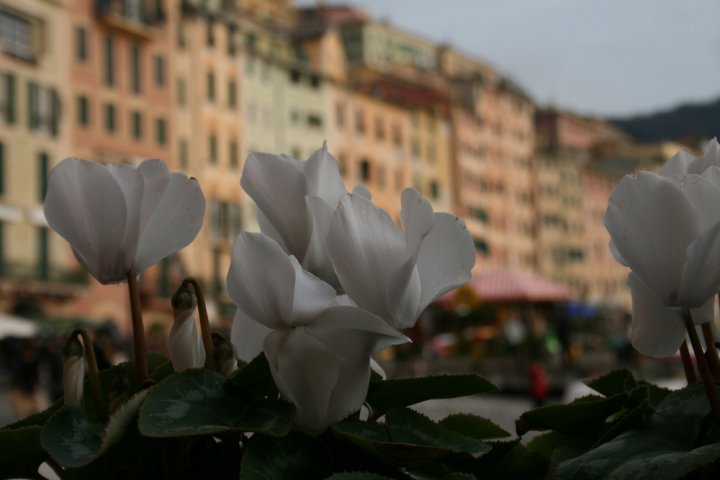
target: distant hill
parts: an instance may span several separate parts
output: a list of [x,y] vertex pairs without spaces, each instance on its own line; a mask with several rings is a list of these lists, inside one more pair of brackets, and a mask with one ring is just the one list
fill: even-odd
[[673,109],[652,114],[620,119],[607,119],[640,142],[645,143],[667,140],[673,140],[688,143],[694,143],[701,139],[720,137],[720,97],[717,100],[701,104],[682,105]]

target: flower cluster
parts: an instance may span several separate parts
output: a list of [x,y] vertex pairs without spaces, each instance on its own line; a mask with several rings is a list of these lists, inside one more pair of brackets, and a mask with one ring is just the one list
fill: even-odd
[[241,233],[235,244],[227,284],[228,292],[238,307],[232,330],[232,340],[241,359],[251,359],[262,350],[268,359],[273,377],[282,395],[297,406],[297,424],[306,431],[318,432],[360,408],[367,392],[372,354],[390,345],[408,341],[396,329],[412,327],[424,308],[437,297],[469,280],[474,258],[472,240],[463,222],[452,215],[434,212],[430,204],[413,189],[403,191],[400,230],[386,212],[372,204],[369,192],[358,186],[351,194],[346,191],[334,157],[323,146],[304,162],[282,155],[250,154],[240,183],[257,205],[261,234]]
[[[359,409],[367,394],[373,355],[391,345],[407,342],[408,338],[396,330],[413,326],[423,309],[438,296],[468,281],[475,258],[472,240],[463,222],[450,214],[436,213],[414,188],[402,192],[401,228],[395,225],[387,213],[373,204],[368,191],[359,186],[350,194],[345,188],[335,159],[324,146],[303,162],[284,155],[250,154],[240,183],[257,205],[261,233],[241,233],[234,244],[226,288],[237,307],[232,329],[232,346],[225,344],[222,356],[208,351],[212,346],[205,307],[198,284],[194,282],[197,299],[187,290],[186,279],[173,300],[174,322],[170,332],[170,355],[175,372],[212,365],[220,361],[228,373],[236,368],[232,350],[247,362],[263,351],[280,394],[296,406],[296,425],[315,434]],[[137,296],[134,277],[147,267],[191,242],[202,224],[205,200],[195,180],[178,173],[169,173],[163,161],[147,160],[135,168],[125,165],[107,165],[67,158],[51,171],[45,211],[48,223],[70,243],[78,260],[101,284],[128,281],[132,299]],[[136,352],[144,351],[141,315],[136,301],[133,309],[133,329]],[[147,366],[142,355],[136,362],[138,379],[147,378]],[[194,321],[196,308],[200,308],[202,339]]]
[[633,301],[632,342],[635,348],[642,353],[654,357],[673,355],[685,339],[684,318],[689,314],[696,325],[713,321],[713,300],[720,287],[720,210],[720,145],[713,139],[702,156],[696,158],[685,152],[681,152],[671,158],[658,173],[643,172],[626,176],[612,192],[605,218],[605,225],[611,236],[611,250],[618,261],[631,269],[628,279]]

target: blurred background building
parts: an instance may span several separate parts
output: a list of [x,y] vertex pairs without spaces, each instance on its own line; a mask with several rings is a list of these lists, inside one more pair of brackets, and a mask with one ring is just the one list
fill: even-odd
[[[304,160],[325,142],[336,157],[348,188],[360,183],[371,191],[375,202],[399,222],[400,192],[415,186],[439,210],[452,211],[465,220],[474,240],[477,258],[474,274],[478,278],[502,269],[543,281],[529,284],[539,292],[547,280],[564,289],[562,296],[545,299],[628,313],[629,303],[625,269],[612,260],[602,220],[610,192],[621,176],[639,169],[656,169],[683,145],[667,143],[639,143],[610,122],[537,105],[521,87],[474,55],[405,31],[348,6],[297,7],[289,0],[0,0],[0,309],[37,320],[79,319],[91,322],[112,321],[122,331],[130,331],[125,288],[100,287],[78,266],[67,243],[48,228],[41,209],[49,170],[64,157],[73,156],[108,163],[136,163],[154,157],[199,180],[208,202],[204,227],[193,244],[148,271],[142,279],[142,301],[149,323],[167,324],[170,317],[169,297],[185,275],[195,275],[204,283],[215,320],[229,322],[234,309],[223,288],[233,240],[242,229],[258,229],[253,205],[238,185],[244,162],[250,151],[285,153]],[[488,302],[472,285],[443,299],[447,307],[461,313]],[[515,314],[508,310],[496,316],[499,328]],[[483,339],[489,330],[474,330],[471,336]],[[691,147],[698,147],[702,138],[694,138]],[[528,328],[540,323],[525,318]]]

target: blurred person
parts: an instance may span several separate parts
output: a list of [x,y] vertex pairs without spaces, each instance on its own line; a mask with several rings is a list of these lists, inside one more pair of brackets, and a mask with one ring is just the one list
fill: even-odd
[[530,393],[536,407],[539,407],[544,405],[547,399],[549,391],[547,373],[543,364],[538,361],[530,363],[528,374],[530,386]]
[[19,348],[15,351],[10,365],[12,377],[11,401],[15,410],[15,414],[18,419],[24,418],[42,409],[42,402],[39,396],[38,388],[40,360],[40,355],[37,344],[37,339],[24,341],[18,345]]

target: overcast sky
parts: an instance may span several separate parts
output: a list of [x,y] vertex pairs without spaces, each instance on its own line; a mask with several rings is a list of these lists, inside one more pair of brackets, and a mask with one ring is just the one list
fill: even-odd
[[[384,19],[401,28],[440,41],[445,41],[486,61],[521,85],[541,106],[550,103],[579,113],[622,116],[672,107],[684,102],[702,102],[720,97],[720,0],[361,0],[325,1],[329,3],[344,3],[362,7],[375,18]],[[313,5],[315,0],[296,0],[297,5]]]

